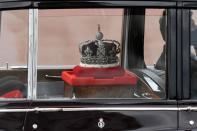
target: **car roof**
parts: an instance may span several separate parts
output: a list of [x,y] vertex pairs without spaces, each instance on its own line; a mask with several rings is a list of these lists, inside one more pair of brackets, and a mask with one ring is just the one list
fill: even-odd
[[[48,8],[86,8],[105,7],[123,7],[121,8],[134,6],[147,7],[179,7],[177,8],[184,7],[197,7],[197,4],[194,2],[197,2],[197,0],[111,0],[113,1],[109,0],[0,0],[0,9],[4,10],[8,9],[23,8],[21,9],[30,8],[39,8],[43,9]],[[184,4],[181,3],[185,2],[184,3]]]

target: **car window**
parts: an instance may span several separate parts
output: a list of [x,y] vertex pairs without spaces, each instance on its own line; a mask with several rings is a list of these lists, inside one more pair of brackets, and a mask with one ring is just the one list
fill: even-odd
[[20,98],[26,98],[27,94],[27,88],[28,82],[27,78],[28,70],[27,72],[28,58],[28,10],[13,10],[9,11],[1,11],[0,16],[1,21],[0,22],[0,75],[0,99],[8,99],[12,98],[16,99]]
[[[132,15],[126,15],[124,9],[101,9],[64,9],[42,10],[38,10],[38,48],[37,81],[37,99],[46,99],[50,98],[54,99],[63,98],[69,99],[92,98],[126,98],[161,99],[165,99],[165,92],[166,52],[166,44],[165,40],[166,28],[166,13],[164,9],[148,9],[140,10],[138,13],[134,11]],[[123,36],[125,29],[126,17],[130,17],[129,21],[130,25],[131,33],[127,34],[129,39],[133,40],[129,43],[123,40]],[[128,69],[127,65],[130,65]]]
[[191,18],[190,19],[190,60],[191,72],[190,70],[191,74],[190,72],[191,76],[191,97],[195,99],[197,98],[197,91],[196,87],[197,85],[196,81],[197,77],[197,69],[196,71],[197,67],[196,69],[197,65],[197,58],[196,54],[197,44],[196,36],[197,30],[197,24],[196,26],[197,20],[197,12],[196,10],[192,10],[190,13]]

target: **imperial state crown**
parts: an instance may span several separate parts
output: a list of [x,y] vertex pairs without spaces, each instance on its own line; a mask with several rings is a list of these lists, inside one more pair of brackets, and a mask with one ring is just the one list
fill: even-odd
[[80,66],[83,67],[100,67],[98,68],[107,67],[115,67],[119,65],[119,59],[117,55],[118,54],[120,53],[120,44],[118,41],[114,40],[103,39],[103,34],[100,30],[100,25],[98,25],[98,31],[96,34],[96,40],[90,40],[80,43],[79,49],[81,54],[81,59]]
[[96,35],[96,40],[90,40],[80,43],[79,48],[81,56],[80,65],[75,66],[72,71],[63,71],[62,74],[62,79],[67,83],[72,86],[81,86],[79,87],[94,85],[94,86],[113,85],[134,85],[137,83],[137,79],[135,75],[132,73],[125,70],[120,66],[119,65],[119,59],[117,55],[118,54],[120,53],[120,44],[119,42],[115,40],[111,40],[103,39],[103,34],[100,30],[100,25],[98,25],[98,31]]

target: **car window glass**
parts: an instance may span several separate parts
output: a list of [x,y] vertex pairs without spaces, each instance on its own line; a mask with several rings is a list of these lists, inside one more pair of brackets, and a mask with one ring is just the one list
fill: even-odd
[[191,18],[190,19],[190,63],[191,69],[190,73],[191,79],[191,97],[195,99],[197,98],[197,87],[196,89],[197,83],[196,84],[197,75],[197,58],[196,54],[197,48],[197,41],[196,37],[197,31],[197,12],[196,10],[192,10],[190,13]]
[[26,98],[27,94],[27,75],[28,49],[28,10],[14,10],[10,11],[1,11],[0,16],[1,21],[0,22],[0,75],[0,99],[9,99],[13,98],[15,99],[22,98]]
[[[37,90],[37,98],[42,99],[52,98],[56,99],[61,98],[71,99],[90,98],[126,98],[161,99],[165,98],[165,86],[166,56],[165,42],[166,26],[166,13],[164,9],[149,9],[141,10],[137,13],[134,12],[131,17],[131,32],[128,37],[134,40],[127,45],[122,38],[124,23],[126,19],[126,16],[123,9],[67,9],[45,10],[39,10],[38,15],[38,41]],[[129,49],[127,53],[129,59],[127,64],[133,68],[125,68],[123,63],[124,53],[126,45]]]

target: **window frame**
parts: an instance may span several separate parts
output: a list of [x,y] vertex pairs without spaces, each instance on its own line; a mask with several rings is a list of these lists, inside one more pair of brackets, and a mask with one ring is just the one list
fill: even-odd
[[[74,2],[70,1],[66,2],[62,1],[36,1],[32,2],[32,1],[23,2],[19,1],[14,1],[16,2],[7,2],[11,4],[5,4],[2,2],[0,2],[0,9],[8,10],[13,9],[22,9],[27,8],[27,9],[35,11],[35,12],[39,9],[55,9],[78,8],[127,8],[134,7],[149,8],[166,8],[170,14],[167,19],[168,21],[168,28],[167,32],[168,36],[167,37],[169,51],[167,51],[167,68],[169,68],[166,73],[167,75],[167,84],[167,98],[164,100],[154,100],[138,99],[140,100],[132,99],[83,99],[67,100],[65,101],[64,99],[60,100],[44,100],[36,99],[35,94],[36,94],[37,68],[37,59],[36,61],[37,54],[36,36],[35,32],[31,32],[32,33],[34,34],[34,41],[30,47],[29,57],[30,57],[28,65],[28,70],[31,72],[28,72],[28,83],[32,86],[27,88],[29,91],[28,100],[32,101],[44,101],[48,102],[57,101],[63,101],[67,103],[74,102],[84,103],[88,102],[99,103],[109,103],[107,104],[114,103],[145,103],[143,102],[150,103],[160,103],[160,104],[165,101],[172,102],[174,103],[176,99],[177,92],[176,79],[176,70],[174,71],[176,67],[176,62],[173,60],[176,59],[176,18],[176,8],[176,2],[152,1],[80,1]],[[30,51],[36,53],[36,55],[31,55]],[[30,21],[36,20],[37,19],[32,17]],[[37,24],[32,27],[35,28],[34,31],[36,30]],[[17,3],[16,6],[12,6],[15,5],[12,3]],[[125,40],[128,38],[122,38]]]
[[179,79],[180,83],[182,82],[182,86],[180,92],[179,90],[180,97],[181,95],[179,103],[182,104],[187,104],[196,103],[197,101],[197,99],[195,99],[191,98],[191,66],[190,59],[191,61],[190,54],[190,44],[191,46],[190,39],[190,25],[191,17],[190,11],[193,10],[197,10],[197,2],[183,2],[182,5],[183,5],[182,14],[182,30],[180,31],[184,32],[182,34],[182,45],[178,48],[181,48],[178,50],[182,50],[182,58],[181,56],[182,62],[182,67],[180,66],[179,65],[180,71],[178,72],[182,71],[182,79]]

